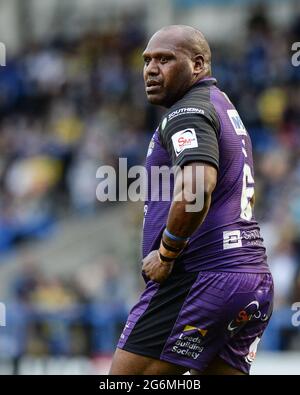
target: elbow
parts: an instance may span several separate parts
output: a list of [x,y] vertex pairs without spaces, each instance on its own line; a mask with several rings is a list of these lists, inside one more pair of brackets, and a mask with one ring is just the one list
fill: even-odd
[[204,171],[201,176],[197,177],[197,173],[194,171],[191,177],[190,171],[191,167],[188,165],[185,175],[184,173],[183,184],[180,178],[175,185],[176,192],[174,195],[182,196],[183,191],[183,200],[187,203],[194,204],[198,201],[202,202],[205,207],[209,206],[211,201],[211,197],[217,183],[217,170],[213,166],[205,165],[204,167]]
[[203,188],[204,193],[204,197],[210,200],[211,198],[211,196],[216,186],[217,182],[217,171],[214,167],[210,166],[206,166],[205,168]]
[[203,192],[205,197],[210,198],[216,186],[216,179],[208,179],[210,180],[205,180],[204,185]]
[[194,191],[190,188],[185,188],[183,192],[183,201],[187,204],[195,205],[196,204],[200,202],[202,202],[203,207],[209,207],[211,200],[211,196],[214,189],[214,185],[207,185],[207,186],[200,188],[195,191]]

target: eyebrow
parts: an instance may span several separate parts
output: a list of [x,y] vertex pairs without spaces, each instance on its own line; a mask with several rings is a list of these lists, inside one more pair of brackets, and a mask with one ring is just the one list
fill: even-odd
[[157,57],[163,55],[165,56],[176,57],[176,55],[174,51],[165,49],[156,49],[158,50],[151,51],[147,51],[145,50],[142,55],[143,58],[148,57]]

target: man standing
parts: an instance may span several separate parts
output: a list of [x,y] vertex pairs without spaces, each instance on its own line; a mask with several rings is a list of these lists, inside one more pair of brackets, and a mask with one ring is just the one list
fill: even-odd
[[[189,26],[176,25],[163,28],[154,34],[143,53],[144,63],[144,76],[147,99],[153,104],[164,106],[168,109],[151,140],[146,163],[149,175],[152,166],[179,166],[182,174],[176,173],[174,185],[169,186],[173,192],[173,201],[169,202],[159,199],[146,201],[143,237],[143,274],[146,280],[146,288],[139,301],[132,309],[118,344],[109,374],[181,374],[188,370],[193,374],[248,374],[256,352],[257,345],[272,313],[273,284],[266,260],[265,250],[258,225],[253,214],[255,185],[253,173],[252,151],[250,138],[235,108],[226,95],[217,88],[215,79],[211,77],[211,54],[209,46],[201,32]],[[187,206],[199,200],[199,168],[204,176],[201,191],[204,201],[199,210],[187,210]],[[149,179],[149,190],[152,196],[162,185],[152,185]]]

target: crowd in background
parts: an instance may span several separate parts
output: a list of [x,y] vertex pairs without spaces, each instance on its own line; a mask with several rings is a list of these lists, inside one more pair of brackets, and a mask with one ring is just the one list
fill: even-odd
[[[74,40],[57,37],[47,41],[31,43],[0,69],[0,251],[3,255],[25,240],[47,238],[57,220],[74,212],[89,213],[102,209],[96,199],[96,170],[101,164],[117,166],[119,156],[128,158],[128,166],[143,163],[148,142],[163,112],[146,103],[141,72],[142,66],[141,54],[147,39],[141,23],[134,20],[117,30],[105,33],[89,32]],[[219,87],[226,92],[237,108],[252,139],[255,160],[256,200],[256,216],[260,221],[276,286],[275,314],[264,340],[264,348],[275,350],[300,348],[298,330],[290,326],[289,317],[292,303],[300,300],[300,69],[291,65],[291,43],[300,39],[300,16],[285,32],[273,25],[265,13],[251,15],[248,21],[246,38],[226,45],[211,43],[213,59],[213,75],[217,78]],[[11,303],[14,307],[18,344],[12,344],[2,336],[0,349],[17,356],[25,352],[59,354],[111,352],[126,314],[126,308],[120,304],[114,315],[106,297],[109,292],[118,298],[118,289],[122,289],[122,276],[115,267],[105,278],[112,288],[96,300],[92,295],[85,295],[78,286],[63,279],[45,280],[37,267],[30,266],[20,273],[12,286]],[[86,345],[86,338],[93,339]]]

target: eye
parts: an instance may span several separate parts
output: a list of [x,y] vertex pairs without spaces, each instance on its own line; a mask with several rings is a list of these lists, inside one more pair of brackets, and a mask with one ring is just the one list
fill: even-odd
[[150,63],[150,58],[149,57],[145,57],[144,60],[144,64],[147,65]]
[[165,56],[161,56],[160,58],[160,62],[163,63],[163,64],[168,62],[168,58]]

